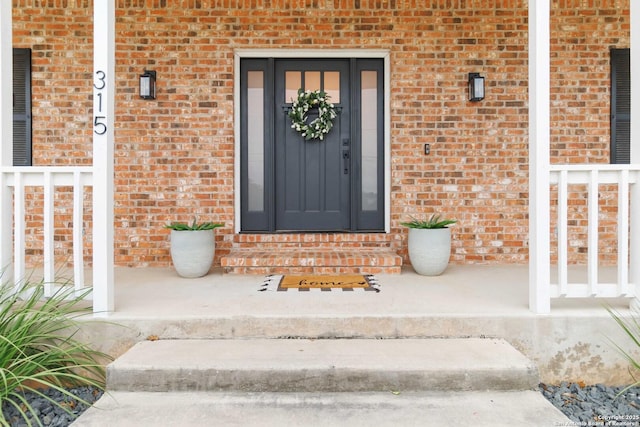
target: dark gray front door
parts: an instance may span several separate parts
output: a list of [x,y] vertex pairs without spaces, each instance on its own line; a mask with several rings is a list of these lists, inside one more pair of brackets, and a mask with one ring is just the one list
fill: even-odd
[[[384,231],[384,183],[385,179],[384,122],[384,65],[381,59],[310,59],[246,58],[241,61],[240,98],[240,180],[241,232],[333,231],[366,232]],[[337,112],[333,127],[323,140],[306,140],[292,128],[288,114],[300,88],[310,90],[321,89],[329,94]],[[318,116],[312,109],[308,122]]]
[[[275,98],[280,101],[281,109],[276,106],[275,135],[275,216],[276,230],[334,231],[350,229],[351,143],[350,139],[349,64],[348,60],[314,61],[281,60],[276,63]],[[315,139],[307,140],[291,127],[292,122],[288,115],[299,88],[307,90],[323,90],[329,94],[337,112],[333,127],[323,140]],[[307,122],[317,118],[317,111],[311,110]]]

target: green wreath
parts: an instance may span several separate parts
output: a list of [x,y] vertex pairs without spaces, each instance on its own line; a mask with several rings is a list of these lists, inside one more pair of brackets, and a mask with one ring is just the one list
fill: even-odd
[[[307,140],[317,139],[323,140],[325,135],[329,133],[333,126],[333,120],[337,115],[334,105],[328,101],[330,96],[323,91],[318,90],[312,91],[306,91],[299,89],[297,98],[293,103],[291,111],[288,114],[292,121],[291,127],[301,134]],[[307,124],[306,122],[309,110],[318,108],[319,117]]]

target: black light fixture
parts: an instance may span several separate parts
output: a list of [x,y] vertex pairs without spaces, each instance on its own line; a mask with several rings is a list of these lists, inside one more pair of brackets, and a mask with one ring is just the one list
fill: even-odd
[[469,73],[468,79],[469,93],[469,101],[475,102],[483,100],[485,96],[484,83],[485,78],[478,73]]
[[145,70],[141,76],[140,74],[139,89],[140,97],[143,99],[156,99],[156,71]]

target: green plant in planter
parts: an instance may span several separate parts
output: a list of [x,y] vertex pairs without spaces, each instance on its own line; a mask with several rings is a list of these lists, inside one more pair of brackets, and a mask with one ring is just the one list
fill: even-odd
[[197,218],[195,216],[192,224],[181,222],[172,222],[164,227],[171,230],[170,242],[170,252],[173,265],[179,276],[191,278],[202,277],[209,272],[215,256],[215,240],[214,235],[215,229],[224,225],[223,223],[206,222],[198,223]]
[[401,225],[405,226],[409,228],[420,229],[438,229],[445,228],[450,225],[455,224],[458,220],[450,219],[441,219],[441,216],[437,214],[433,214],[429,219],[423,220],[419,220],[411,216],[411,221],[407,222],[401,222]]
[[411,221],[403,222],[400,224],[409,228],[408,237],[408,254],[410,262],[416,272],[419,274],[427,276],[435,276],[441,274],[446,268],[449,261],[451,249],[451,232],[448,226],[458,221],[451,219],[443,219],[437,214],[433,214],[428,219],[422,220],[411,217]]
[[193,222],[190,224],[182,222],[172,222],[169,224],[165,225],[165,228],[177,231],[193,231],[212,230],[224,226],[224,223],[205,222],[199,223],[197,222],[197,218],[194,218]]

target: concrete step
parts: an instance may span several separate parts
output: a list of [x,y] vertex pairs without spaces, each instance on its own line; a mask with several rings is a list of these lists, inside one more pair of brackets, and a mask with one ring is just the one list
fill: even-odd
[[409,427],[413,426],[428,427],[490,427],[510,426],[527,427],[542,427],[570,425],[569,419],[553,406],[537,391],[433,392],[307,393],[176,392],[161,393],[143,392],[134,393],[117,391],[107,394],[73,423],[73,427],[129,427],[152,426],[156,427],[235,426],[250,427],[254,426],[357,427]]
[[165,340],[140,342],[107,367],[107,388],[112,391],[239,391],[262,392],[318,392],[409,391],[532,390],[537,387],[539,380],[537,369],[533,363],[502,339],[465,338],[461,339],[325,339]]

